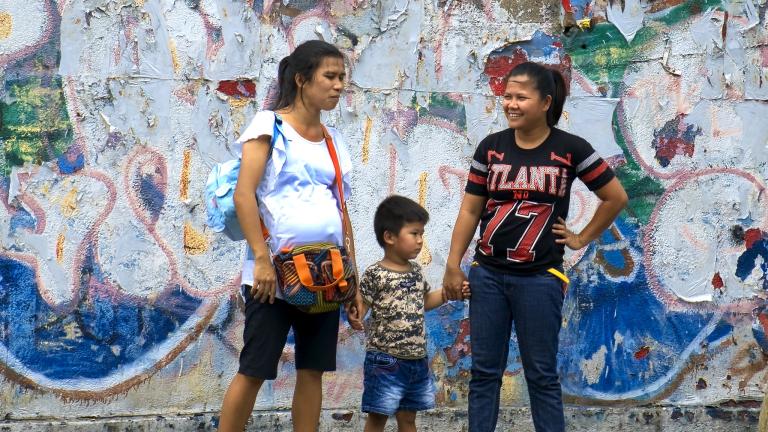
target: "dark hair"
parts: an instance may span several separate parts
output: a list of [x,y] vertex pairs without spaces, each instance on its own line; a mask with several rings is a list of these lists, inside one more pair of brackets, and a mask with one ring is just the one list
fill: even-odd
[[552,97],[552,100],[546,116],[548,126],[552,127],[557,124],[563,111],[563,107],[567,94],[567,89],[564,77],[559,71],[533,62],[524,62],[513,68],[506,76],[504,82],[507,83],[511,77],[518,76],[528,76],[533,82],[543,99],[548,95]]
[[276,101],[270,109],[275,110],[287,107],[293,104],[298,93],[299,88],[296,83],[295,77],[297,73],[303,78],[305,83],[312,81],[315,72],[324,58],[329,57],[339,58],[343,60],[344,56],[338,48],[331,44],[320,40],[311,40],[303,43],[296,47],[290,55],[285,57],[280,61],[278,69],[278,89]]
[[374,216],[374,229],[377,241],[381,247],[385,247],[384,236],[384,232],[388,231],[393,234],[397,235],[406,223],[412,223],[417,222],[426,224],[429,219],[429,214],[422,206],[409,198],[397,195],[391,195],[383,200],[378,206]]

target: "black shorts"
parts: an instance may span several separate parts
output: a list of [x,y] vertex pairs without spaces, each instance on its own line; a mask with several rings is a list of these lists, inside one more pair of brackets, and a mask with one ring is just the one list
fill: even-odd
[[242,289],[245,302],[245,323],[243,335],[244,345],[240,354],[239,373],[248,376],[273,381],[277,376],[278,365],[291,327],[294,334],[295,363],[296,369],[307,369],[321,371],[336,371],[336,354],[339,325],[339,310],[317,314],[308,314],[280,299],[275,299],[273,304],[256,300],[250,295],[250,286],[244,285]]

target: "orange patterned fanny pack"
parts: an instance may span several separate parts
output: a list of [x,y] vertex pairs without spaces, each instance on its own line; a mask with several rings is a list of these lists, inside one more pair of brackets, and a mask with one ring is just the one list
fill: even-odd
[[286,302],[295,306],[308,313],[321,313],[338,309],[339,305],[353,299],[357,291],[358,283],[353,261],[349,257],[344,247],[326,243],[316,243],[282,251],[273,257],[276,273],[281,291]]

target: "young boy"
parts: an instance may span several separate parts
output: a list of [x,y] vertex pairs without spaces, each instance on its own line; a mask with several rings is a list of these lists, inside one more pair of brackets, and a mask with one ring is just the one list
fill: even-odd
[[[364,302],[364,308],[357,316],[362,319],[370,307],[371,315],[366,325],[367,351],[364,366],[364,390],[362,400],[362,411],[368,413],[364,432],[383,432],[388,416],[395,415],[400,432],[416,432],[416,412],[434,408],[434,391],[427,358],[424,319],[424,312],[444,304],[446,300],[442,289],[430,290],[419,265],[411,260],[417,257],[423,245],[424,227],[429,218],[427,211],[413,200],[400,196],[389,196],[378,206],[374,219],[374,228],[377,240],[384,250],[384,258],[366,269],[361,279],[360,289]],[[465,299],[470,293],[466,284],[463,291]]]

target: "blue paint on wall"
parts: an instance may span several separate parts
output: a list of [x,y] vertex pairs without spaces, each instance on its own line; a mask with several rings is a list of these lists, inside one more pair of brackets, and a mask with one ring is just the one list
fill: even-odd
[[489,56],[514,56],[516,50],[522,48],[531,59],[540,58],[550,58],[554,54],[564,55],[564,51],[559,37],[552,36],[537,30],[533,35],[530,40],[522,43],[511,44],[492,51]]
[[37,222],[33,215],[32,215],[23,208],[19,208],[11,217],[10,222],[10,232],[13,233],[17,232],[17,230],[22,229],[34,230],[37,226]]
[[32,371],[53,379],[103,378],[123,366],[139,359],[178,330],[202,302],[177,288],[167,290],[151,301],[114,294],[87,288],[88,279],[99,272],[88,267],[82,274],[83,285],[77,305],[71,312],[57,313],[41,298],[33,269],[27,264],[0,256],[0,343],[4,344],[10,353]]
[[69,150],[67,152],[58,157],[58,166],[61,173],[66,174],[71,174],[80,170],[84,167],[85,163],[85,159],[83,153],[71,154]]
[[756,241],[743,253],[738,258],[737,263],[736,276],[740,278],[743,281],[752,273],[757,265],[757,257],[759,256],[763,258],[760,267],[763,273],[763,289],[768,290],[768,239],[763,238]]
[[[584,259],[572,271],[572,285],[567,297],[565,311],[572,311],[566,317],[568,324],[561,332],[560,364],[563,389],[567,393],[578,396],[589,397],[588,390],[618,395],[626,392],[642,389],[657,380],[661,380],[681,360],[680,355],[712,318],[712,313],[687,313],[671,311],[650,291],[644,268],[638,268],[635,279],[617,282],[607,280],[603,269],[593,260],[589,259],[597,245],[593,244],[587,252]],[[580,364],[585,359],[591,359],[604,345],[606,349],[605,365],[595,383],[589,384]],[[617,226],[632,248],[639,250],[639,225],[622,220],[617,220]],[[637,399],[653,396],[650,392]],[[643,347],[649,348],[647,354],[643,352]]]
[[138,187],[139,194],[142,200],[144,207],[150,212],[152,220],[155,221],[159,218],[160,213],[164,204],[165,194],[161,189],[154,181],[154,176],[150,175],[144,175],[137,179],[136,183]]
[[725,321],[721,320],[712,332],[708,336],[705,341],[710,344],[715,342],[731,334],[734,328],[731,324]]

